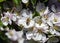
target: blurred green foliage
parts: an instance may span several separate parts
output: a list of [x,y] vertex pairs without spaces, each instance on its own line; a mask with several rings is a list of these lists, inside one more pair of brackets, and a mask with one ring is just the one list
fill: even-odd
[[5,0],[0,0],[0,2],[7,1]]
[[34,6],[35,5],[37,0],[31,0],[31,2]]
[[13,0],[14,4],[16,4],[16,6],[20,4],[21,2],[21,0]]

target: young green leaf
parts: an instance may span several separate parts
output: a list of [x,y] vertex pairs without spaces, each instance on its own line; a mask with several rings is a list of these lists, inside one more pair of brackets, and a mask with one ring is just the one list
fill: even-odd
[[37,0],[31,0],[31,2],[34,6],[35,5]]
[[48,43],[56,43],[60,40],[56,37],[54,36],[50,38],[49,39],[47,42]]
[[0,0],[0,2],[7,1],[5,0]]
[[3,24],[1,20],[0,22],[0,26],[3,26]]
[[33,18],[37,16],[40,16],[39,12],[35,11],[33,14]]
[[19,5],[21,1],[22,0],[13,0],[13,2],[17,5]]

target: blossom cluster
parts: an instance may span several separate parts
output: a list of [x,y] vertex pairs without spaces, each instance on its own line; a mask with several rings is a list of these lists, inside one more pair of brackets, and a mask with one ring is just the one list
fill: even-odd
[[[1,20],[4,26],[8,26],[4,29],[5,28],[1,27],[2,32],[4,30],[8,31],[6,32],[8,33],[5,33],[9,39],[16,41],[16,40],[21,39],[19,40],[24,40],[23,36],[22,38],[23,33],[23,29],[24,30],[28,31],[26,33],[26,38],[27,40],[31,40],[32,39],[36,41],[43,42],[43,43],[47,41],[48,40],[50,36],[46,37],[45,33],[46,34],[50,34],[49,33],[54,36],[60,36],[59,30],[60,24],[60,18],[59,20],[60,16],[60,12],[57,13],[49,12],[48,6],[45,11],[41,14],[39,15],[41,16],[37,16],[33,18],[32,16],[33,16],[32,12],[30,11],[28,14],[26,9],[22,10],[24,11],[20,14],[22,15],[18,15],[17,13],[12,13],[8,11],[6,12],[4,12],[4,17],[1,13]],[[18,26],[22,28],[22,30],[21,31],[17,31],[14,29],[9,29],[8,24],[12,25],[12,21],[16,23]],[[21,41],[21,43],[22,43],[22,42]]]
[[[6,26],[6,28],[0,27],[0,29],[2,31],[6,30],[7,32],[5,34],[10,40],[16,41],[17,39],[18,43],[23,43],[24,42],[24,40],[30,40],[33,39],[34,41],[38,41],[39,42],[45,43],[49,38],[53,36],[60,36],[60,12],[56,12],[54,13],[54,12],[50,12],[49,9],[47,6],[45,10],[39,12],[40,15],[33,18],[33,14],[32,11],[29,11],[27,9],[23,9],[20,14],[19,14],[15,12],[12,13],[12,12],[7,11],[7,12],[3,12],[3,14],[1,14],[1,20],[4,26]],[[17,31],[14,28],[12,28],[11,29],[8,27],[8,25],[12,25],[12,23],[14,22],[15,24],[18,25],[19,29],[21,29],[21,30]],[[26,37],[24,38],[23,35]],[[23,0],[22,2],[24,2]],[[27,3],[27,1],[25,3]],[[24,33],[26,34],[24,35]],[[46,34],[48,35],[46,36]],[[49,34],[51,34],[50,36]],[[12,21],[14,21],[12,22]],[[47,36],[48,36],[48,37]]]

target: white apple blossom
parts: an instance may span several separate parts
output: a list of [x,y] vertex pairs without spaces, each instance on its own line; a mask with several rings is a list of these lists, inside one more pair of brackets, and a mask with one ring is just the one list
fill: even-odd
[[60,33],[53,28],[54,27],[50,27],[50,28],[49,32],[53,35],[60,36]]
[[[12,13],[8,11],[6,12],[4,12],[4,16],[10,17],[8,18],[12,20],[15,21],[17,20],[17,14],[16,13]],[[19,17],[18,16],[18,18],[19,18]]]
[[36,41],[42,42],[43,43],[47,41],[48,39],[49,38],[45,38],[47,37],[41,33],[33,32],[27,32],[26,35],[27,40],[31,40],[32,39]]
[[14,41],[16,41],[16,39],[19,43],[22,42],[23,42],[24,38],[22,37],[23,33],[22,29],[21,31],[10,30],[6,33],[4,34],[7,35],[8,38]]
[[48,25],[43,22],[42,23],[42,19],[41,21],[37,16],[35,19],[36,23],[35,21],[35,27],[42,30],[43,32],[47,32],[49,27],[48,26]]
[[[26,38],[29,40],[33,39],[33,40],[41,42],[43,42],[43,43],[47,41],[49,39],[45,37],[47,36],[43,35],[43,33],[39,33],[38,31],[39,31],[36,27],[35,29],[32,30],[34,31],[29,32],[29,30],[26,34]],[[42,31],[40,31],[40,32],[41,32]]]
[[42,23],[41,25],[40,25],[36,23],[36,25],[35,23],[36,28],[41,28],[45,30],[49,29],[48,28],[47,24]]
[[60,16],[60,13],[52,13],[51,17],[48,18],[48,21],[51,21],[47,23],[50,23],[51,26],[51,23],[56,25],[59,26],[60,26],[60,18],[59,20]]
[[14,30],[10,30],[6,33],[5,33],[9,39],[14,40],[12,41],[16,41],[18,38],[16,35],[16,31]]
[[49,26],[53,26],[53,24],[51,20],[53,16],[51,16],[55,14],[51,12],[52,13],[46,14],[42,17],[42,19],[43,23],[47,23]]
[[2,20],[3,25],[7,26],[8,24],[12,24],[11,19],[9,17],[5,16],[3,17],[1,17],[1,22]]
[[25,28],[29,28],[34,26],[34,21],[29,18],[25,18],[23,17],[22,19],[18,20],[18,26],[21,25],[25,26],[23,27]]

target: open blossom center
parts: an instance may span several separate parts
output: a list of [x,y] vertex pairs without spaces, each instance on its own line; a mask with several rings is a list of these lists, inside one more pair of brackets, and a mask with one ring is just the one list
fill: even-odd
[[57,18],[54,17],[54,22],[57,22]]
[[30,22],[30,18],[27,18],[26,23],[28,26]]

